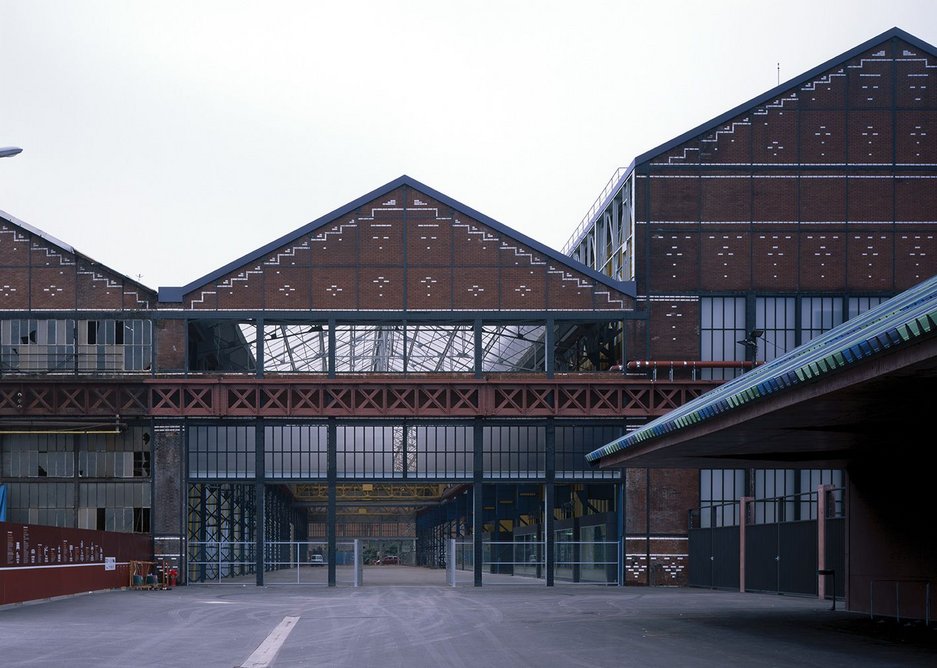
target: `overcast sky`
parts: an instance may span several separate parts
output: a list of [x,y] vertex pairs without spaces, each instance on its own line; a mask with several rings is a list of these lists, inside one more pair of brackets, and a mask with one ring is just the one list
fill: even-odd
[[434,1],[248,2],[89,0],[0,0],[0,146],[21,146],[22,155],[0,160],[0,208],[150,287],[183,285],[398,177],[404,173],[552,247],[560,249],[616,169],[646,151],[775,86],[795,76],[895,26],[937,45],[937,0],[732,2],[458,2]]

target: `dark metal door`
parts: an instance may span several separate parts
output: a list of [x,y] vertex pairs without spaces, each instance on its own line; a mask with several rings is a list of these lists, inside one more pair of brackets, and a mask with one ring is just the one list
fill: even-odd
[[709,528],[689,529],[688,536],[688,556],[689,582],[690,586],[713,588],[713,556],[712,552],[713,530]]
[[779,544],[778,567],[778,591],[783,593],[816,594],[818,581],[817,570],[817,522],[814,520],[781,523],[778,527]]
[[689,582],[691,586],[734,589],[739,588],[739,526],[689,529]]
[[779,533],[777,524],[761,524],[746,526],[746,589],[754,591],[778,592],[779,550]]

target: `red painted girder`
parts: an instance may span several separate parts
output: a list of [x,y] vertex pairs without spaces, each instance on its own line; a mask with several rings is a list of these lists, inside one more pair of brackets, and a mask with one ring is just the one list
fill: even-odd
[[236,376],[188,377],[53,379],[6,378],[0,381],[0,416],[72,416],[233,417],[237,416],[292,417],[654,417],[663,414],[720,384],[712,381],[634,379],[617,374],[584,374],[555,377],[508,375],[477,378],[469,376],[379,376],[328,378],[305,376],[250,378]]

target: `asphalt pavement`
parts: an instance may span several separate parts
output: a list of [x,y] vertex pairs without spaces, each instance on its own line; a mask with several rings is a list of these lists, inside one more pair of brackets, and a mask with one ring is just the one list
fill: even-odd
[[0,663],[4,666],[134,667],[331,666],[379,667],[574,666],[820,666],[937,666],[937,630],[831,610],[829,603],[810,598],[678,588],[615,587],[582,585],[491,584],[480,588],[421,583],[420,569],[392,566],[365,569],[363,587],[279,584],[191,585],[170,590],[103,592],[0,608]]

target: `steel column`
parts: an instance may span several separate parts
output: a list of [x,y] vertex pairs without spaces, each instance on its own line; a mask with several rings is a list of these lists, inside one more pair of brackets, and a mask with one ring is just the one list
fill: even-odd
[[473,426],[473,559],[474,586],[478,587],[482,586],[483,558],[483,546],[482,542],[484,529],[483,498],[483,426],[482,420],[475,420]]
[[265,476],[264,470],[265,460],[264,454],[265,432],[263,419],[257,419],[255,423],[255,497],[254,520],[255,564],[256,586],[263,586],[265,565],[264,555],[266,527],[265,515],[266,511]]
[[331,378],[336,378],[336,319],[331,317],[328,321],[328,350],[327,355],[328,377]]
[[626,539],[625,535],[626,525],[625,519],[626,503],[626,490],[627,468],[621,471],[622,477],[620,482],[616,483],[616,513],[617,517],[618,553],[617,576],[619,586],[624,586],[625,582],[625,557]]
[[257,378],[263,378],[264,374],[264,362],[265,322],[263,318],[256,319],[256,336],[255,347],[256,345],[255,355],[256,365],[255,374]]
[[545,519],[544,528],[546,583],[548,587],[554,585],[555,556],[554,515],[555,493],[555,483],[551,481],[544,484],[544,511]]
[[556,336],[555,327],[555,320],[549,317],[546,322],[545,333],[545,356],[544,365],[546,377],[551,379],[554,377],[555,365],[555,340]]
[[332,587],[336,586],[337,501],[337,428],[335,418],[329,418],[327,428],[327,483],[328,491],[327,514],[327,523],[328,581],[328,586]]
[[483,377],[482,367],[483,357],[483,341],[482,332],[483,324],[480,319],[475,319],[473,323],[474,347],[474,362],[473,362],[475,377],[479,379]]

